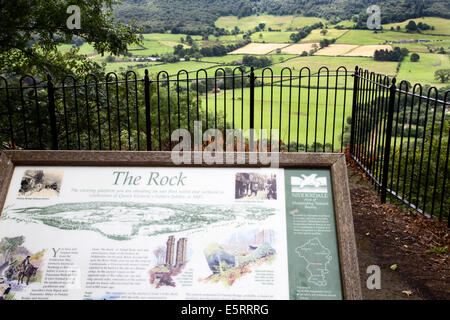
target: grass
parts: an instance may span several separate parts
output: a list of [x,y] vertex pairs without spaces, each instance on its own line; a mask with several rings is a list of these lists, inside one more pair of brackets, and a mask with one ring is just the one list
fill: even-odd
[[325,24],[327,20],[320,18],[312,17],[294,16],[290,15],[286,16],[260,15],[258,16],[250,16],[239,19],[235,16],[227,16],[221,17],[215,22],[216,27],[223,28],[231,30],[236,26],[245,31],[250,30],[257,26],[260,23],[266,23],[266,28],[270,27],[274,29],[280,29],[284,31],[288,28],[295,28],[307,26],[321,21]]
[[264,31],[262,32],[258,32],[251,35],[251,38],[252,42],[257,42],[276,43],[285,43],[292,42],[290,39],[290,35],[295,32],[291,31],[277,32]]
[[305,38],[301,40],[301,43],[308,42],[319,42],[320,40],[327,39],[331,39],[338,38],[347,32],[348,30],[327,29],[326,30],[328,31],[324,37],[321,33],[321,29],[315,29]]
[[433,42],[441,40],[445,40],[449,38],[445,36],[438,36],[428,35],[413,33],[407,33],[390,31],[380,32],[375,33],[374,31],[368,30],[350,30],[337,40],[336,43],[349,44],[369,45],[372,44],[384,44],[387,42],[397,42],[402,39],[425,39],[429,40]]
[[158,64],[158,62],[134,62],[123,61],[119,62],[107,63],[105,69],[106,72],[126,72],[130,68],[134,70],[135,69],[146,69],[144,68],[150,69],[156,64]]
[[390,75],[395,75],[397,64],[396,62],[387,62],[375,61],[371,58],[363,57],[337,57],[315,56],[309,56],[305,57],[299,57],[282,63],[276,64],[272,67],[274,71],[280,73],[283,67],[295,68],[295,70],[299,70],[303,67],[309,67],[312,72],[317,72],[321,66],[327,66],[330,70],[335,70],[341,66],[345,66],[349,72],[353,72],[356,65],[365,69],[379,73]]
[[[185,70],[189,72],[191,72],[196,71],[200,69],[204,69],[214,67],[214,64],[202,62],[192,61],[186,61],[184,62],[180,62],[168,64],[163,64],[152,67],[149,70],[150,73],[155,74],[162,71],[166,71],[169,75],[175,75],[181,70]],[[199,77],[203,77],[204,73],[200,73]]]
[[148,56],[157,54],[161,55],[167,53],[171,53],[173,52],[173,48],[172,46],[168,46],[159,42],[159,41],[148,40],[144,40],[142,46],[136,45],[130,46],[129,51],[132,55],[141,56]]
[[422,43],[405,43],[401,44],[395,44],[395,46],[397,46],[401,48],[406,48],[411,52],[424,53],[428,53],[429,51],[428,47]]
[[402,62],[397,78],[400,80],[407,80],[413,83],[418,82],[422,84],[427,84],[438,87],[443,87],[449,84],[441,83],[434,79],[434,71],[441,69],[450,69],[450,59],[448,55],[427,53],[419,54],[421,59],[417,62],[411,62],[409,56],[405,58],[404,62]]
[[422,22],[435,27],[435,30],[428,30],[420,31],[424,34],[450,35],[450,24],[448,19],[441,18],[437,17],[423,17],[421,18],[409,19],[403,22],[383,25],[384,30],[388,30],[392,27],[396,28],[398,26],[402,27],[402,31],[406,31],[405,27],[409,21],[413,20],[417,23]]
[[79,53],[81,54],[88,55],[95,55],[96,53],[96,52],[93,46],[87,43],[85,43],[79,47],[80,49]]
[[[236,61],[238,61],[242,60],[244,56],[248,56],[246,55],[241,55],[237,54],[237,55],[232,54],[234,55],[229,55],[217,57],[204,57],[200,59],[200,61],[205,62],[212,62],[214,63],[227,65],[229,64],[234,65]],[[293,57],[293,55],[281,54],[271,54],[267,56],[271,59],[272,59],[273,63],[277,63],[282,62]],[[260,57],[260,55],[256,55],[254,56]]]
[[[333,143],[333,120],[335,116],[334,129],[334,149],[340,148],[340,142],[339,135],[342,130],[342,121],[351,115],[352,94],[347,93],[344,101],[344,90],[339,90],[335,100],[335,90],[328,90],[328,103],[326,104],[327,95],[325,90],[321,89],[318,96],[316,89],[311,89],[308,102],[307,90],[302,87],[299,98],[299,88],[294,88],[290,91],[285,87],[274,87],[273,94],[269,87],[256,87],[255,92],[255,129],[261,128],[261,109],[263,118],[263,129],[278,129],[281,119],[281,128],[285,128],[280,134],[281,141],[287,142],[289,138],[291,142],[297,142],[297,131],[299,136],[299,143],[312,145],[315,141],[319,143]],[[250,93],[249,88],[244,88],[243,95],[240,88],[234,91],[234,101],[232,90],[223,91],[217,94],[210,93],[202,98],[202,109],[208,110],[208,114],[214,115],[217,109],[217,115],[223,115],[226,106],[226,121],[233,124],[233,100],[234,102],[234,117],[235,127],[247,129],[249,125],[249,101]],[[240,122],[243,115],[244,122]],[[272,114],[272,127],[271,123],[271,112]],[[288,129],[290,119],[290,130]],[[215,124],[211,123],[210,127]],[[309,121],[307,126],[307,118]]]
[[[182,36],[185,40],[186,38],[187,34],[181,34],[161,33],[153,33],[149,34],[143,34],[143,36],[144,40],[153,41],[168,41],[177,42],[181,43],[181,40]],[[193,40],[201,40],[202,36],[197,36],[193,35],[195,36],[191,36]]]

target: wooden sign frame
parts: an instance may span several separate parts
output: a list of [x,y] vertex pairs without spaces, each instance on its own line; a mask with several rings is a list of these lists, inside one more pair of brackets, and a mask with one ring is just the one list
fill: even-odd
[[[329,169],[331,174],[333,196],[341,275],[341,280],[344,300],[358,300],[362,299],[360,279],[355,239],[350,195],[345,158],[345,154],[335,153],[279,153],[279,168],[312,168]],[[1,215],[15,166],[100,166],[127,167],[235,167],[243,168],[248,167],[269,167],[258,162],[254,164],[249,164],[250,154],[245,154],[245,164],[224,164],[211,166],[203,164],[175,165],[171,159],[171,152],[145,152],[123,151],[52,151],[6,150],[1,152],[0,159],[0,215]]]

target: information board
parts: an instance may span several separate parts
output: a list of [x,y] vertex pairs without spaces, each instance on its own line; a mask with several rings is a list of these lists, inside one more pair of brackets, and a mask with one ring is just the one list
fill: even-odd
[[344,299],[330,168],[252,168],[248,167],[216,168],[161,167],[155,166],[123,167],[17,165],[13,169],[0,219],[0,294],[7,299],[306,299]]

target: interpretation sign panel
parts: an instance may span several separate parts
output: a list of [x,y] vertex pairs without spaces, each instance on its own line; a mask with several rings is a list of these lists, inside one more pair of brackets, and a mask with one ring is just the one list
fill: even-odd
[[238,167],[234,168],[141,167],[49,166],[26,166],[16,165],[12,173],[0,220],[0,294],[7,299],[300,299],[344,299],[343,291],[330,169],[286,169]]

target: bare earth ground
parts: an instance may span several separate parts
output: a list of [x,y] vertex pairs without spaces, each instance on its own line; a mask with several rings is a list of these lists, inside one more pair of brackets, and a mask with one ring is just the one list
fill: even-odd
[[[450,229],[443,223],[426,218],[420,215],[407,215],[408,211],[391,204],[382,204],[379,197],[370,184],[366,180],[364,175],[347,156],[348,171],[356,240],[361,280],[363,299],[373,300],[384,299],[392,300],[403,299],[415,300],[441,299],[450,300],[450,261],[449,250],[445,253],[428,253],[425,251],[438,247],[450,246]],[[381,290],[367,290],[366,281],[370,275],[365,272],[369,265],[378,265],[381,270]],[[394,272],[390,267],[396,263],[397,268]]]

